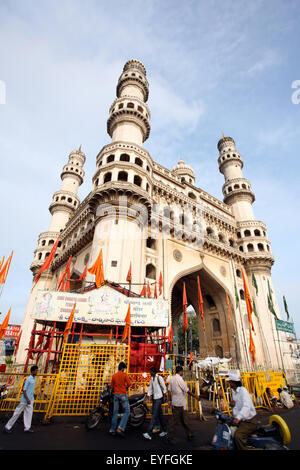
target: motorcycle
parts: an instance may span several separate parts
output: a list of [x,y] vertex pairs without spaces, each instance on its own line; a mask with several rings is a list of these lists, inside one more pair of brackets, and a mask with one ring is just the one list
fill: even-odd
[[[113,412],[113,394],[111,388],[107,385],[104,390],[100,394],[98,404],[90,413],[86,419],[85,426],[88,431],[96,428],[101,424],[105,423],[110,424]],[[143,393],[129,396],[130,414],[128,421],[128,426],[135,428],[141,427],[145,421],[148,410],[147,406],[144,402],[147,393]],[[121,419],[123,412],[122,407],[121,407],[117,418]]]
[[[258,425],[256,430],[248,437],[247,444],[253,448],[269,450],[288,450],[288,445],[291,440],[291,436],[290,431],[285,421],[278,415],[272,415],[269,419],[268,425],[262,426],[263,425]],[[232,425],[234,418],[227,415],[216,409],[215,414],[218,421],[217,429],[212,441],[212,446],[217,450],[234,450],[235,446],[234,441],[234,434],[236,427]]]

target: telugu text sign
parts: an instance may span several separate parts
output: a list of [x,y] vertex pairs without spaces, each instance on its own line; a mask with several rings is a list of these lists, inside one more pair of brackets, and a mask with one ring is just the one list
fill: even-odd
[[52,291],[39,291],[37,297],[35,306],[34,319],[53,321],[67,321],[74,305],[76,303],[74,322],[103,325],[117,325],[124,326],[129,303],[131,306],[131,325],[135,326],[156,327],[168,327],[168,302],[163,299],[151,299],[140,297],[128,297],[107,286],[102,286],[100,288],[81,294]]

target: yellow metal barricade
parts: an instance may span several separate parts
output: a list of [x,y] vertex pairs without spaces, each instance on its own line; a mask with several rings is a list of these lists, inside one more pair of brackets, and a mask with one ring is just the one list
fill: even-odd
[[[16,373],[2,373],[0,379],[0,385],[6,385],[7,389],[7,394],[6,398],[0,401],[0,411],[13,411],[19,403],[21,396],[24,382],[30,374]],[[34,395],[35,395],[34,406],[34,412],[45,412],[48,408],[55,385],[57,374],[42,374],[36,376],[36,383]]]
[[52,416],[65,415],[87,415],[97,404],[100,392],[103,390],[105,384],[110,382],[112,376],[118,369],[119,362],[124,362],[128,365],[129,355],[129,349],[127,345],[82,345],[65,344],[63,351],[62,358],[58,375],[52,398],[45,416],[46,421]]

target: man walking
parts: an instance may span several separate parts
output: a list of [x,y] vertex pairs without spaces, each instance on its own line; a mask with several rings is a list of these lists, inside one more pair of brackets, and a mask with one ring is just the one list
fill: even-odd
[[166,386],[162,377],[157,374],[157,370],[154,366],[150,370],[151,378],[149,387],[148,392],[148,396],[152,396],[152,417],[150,422],[146,433],[142,433],[144,438],[150,440],[152,439],[152,433],[155,426],[159,423],[162,430],[159,434],[160,437],[163,437],[167,435],[167,427],[165,419],[163,415],[162,408],[163,397],[167,392]]
[[23,411],[24,428],[24,432],[29,433],[35,432],[31,428],[32,417],[33,413],[34,393],[36,378],[38,367],[33,365],[31,368],[31,375],[25,380],[20,401],[19,405],[16,408],[13,415],[10,419],[5,426],[3,431],[6,433],[11,433],[13,426]]
[[[130,413],[130,409],[127,391],[131,384],[129,377],[125,371],[127,366],[124,362],[121,362],[118,367],[118,372],[113,375],[111,381],[111,386],[114,396],[114,404],[112,420],[110,429],[109,433],[112,435],[116,435],[124,437],[124,433]],[[121,420],[117,429],[117,425],[118,415],[120,405],[122,405],[123,413]]]
[[246,445],[248,436],[256,430],[256,411],[249,393],[246,388],[242,386],[239,373],[229,373],[227,380],[229,383],[232,390],[232,397],[233,401],[231,402],[233,417],[234,418],[233,425],[238,427],[234,435],[234,439],[237,450],[249,450],[252,448]]
[[187,385],[183,379],[183,366],[176,366],[176,374],[170,378],[169,383],[168,396],[169,394],[169,405],[172,406],[173,414],[169,422],[168,429],[168,436],[167,438],[170,444],[174,444],[174,434],[175,428],[179,423],[183,426],[188,440],[190,440],[194,437],[190,426],[187,414],[187,394],[199,400],[200,400],[200,397],[190,391]]

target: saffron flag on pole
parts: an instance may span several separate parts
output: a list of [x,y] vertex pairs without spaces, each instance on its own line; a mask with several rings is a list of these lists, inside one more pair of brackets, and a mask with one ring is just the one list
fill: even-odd
[[190,351],[190,355],[189,364],[187,365],[190,365],[192,363],[193,359],[193,353],[194,352]]
[[75,302],[69,318],[66,324],[66,326],[63,335],[64,341],[66,341],[71,331],[72,326],[75,312],[76,304]]
[[130,265],[126,279],[127,282],[131,283],[132,279],[132,273],[131,262]]
[[11,261],[13,255],[13,251],[12,250],[11,254],[5,263],[1,270],[0,275],[0,284],[5,284],[5,283],[8,273],[10,267]]
[[228,294],[226,291],[226,297],[227,307],[229,320],[231,320],[231,306]]
[[154,294],[154,298],[158,299],[157,298],[158,296],[157,293],[157,284],[155,280]]
[[6,330],[8,326],[9,319],[11,311],[11,308],[10,308],[0,327],[0,341],[5,334]]
[[122,337],[121,342],[124,342],[129,335],[131,322],[131,304],[129,304],[127,314],[125,320],[125,326],[124,328]]
[[147,281],[147,297],[150,298],[151,296],[151,291],[149,281]]
[[4,255],[0,263],[0,270],[2,266],[5,258],[5,257]]
[[60,237],[58,237],[52,248],[52,249],[48,256],[45,260],[38,273],[35,279],[32,289],[35,287],[38,282],[40,278],[42,273],[47,270],[48,270],[55,255],[59,240]]
[[103,263],[102,248],[95,262],[88,270],[89,273],[95,275],[95,279],[96,287],[98,288],[102,286],[104,282],[104,276]]
[[62,291],[60,292],[65,291],[65,292],[69,291],[70,285],[70,266],[72,258],[72,255],[70,255],[70,256],[65,269],[62,275],[58,281],[58,283],[57,290]]
[[144,284],[142,289],[140,293],[140,297],[141,296],[145,297],[146,295],[146,288],[145,284]]
[[247,311],[249,322],[252,329],[253,332],[254,330],[254,326],[252,321],[252,317],[253,307],[251,299],[247,285],[245,277],[243,272],[242,270],[242,275],[243,279],[245,296]]
[[83,272],[80,277],[79,279],[78,277],[78,281],[80,281],[84,280],[87,274],[87,266],[86,264]]
[[110,343],[111,340],[113,335],[113,331],[111,327],[108,339],[106,344]]
[[250,339],[249,350],[252,357],[252,361],[254,364],[255,360],[255,357],[256,351],[252,335],[251,330],[250,328]]
[[183,284],[183,329],[185,333],[188,327],[188,323],[187,308],[187,299],[186,292],[185,281]]
[[160,295],[162,294],[163,284],[162,272],[160,272],[159,283],[159,295]]
[[198,299],[199,313],[202,320],[203,330],[204,332],[205,330],[205,323],[203,305],[203,300],[202,293],[200,285],[200,280],[198,275],[197,278],[198,295]]

